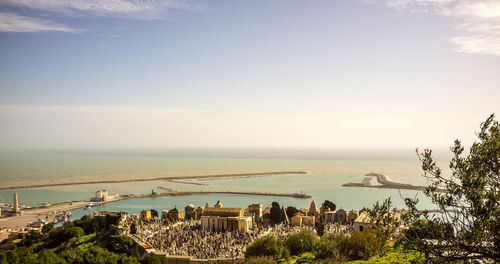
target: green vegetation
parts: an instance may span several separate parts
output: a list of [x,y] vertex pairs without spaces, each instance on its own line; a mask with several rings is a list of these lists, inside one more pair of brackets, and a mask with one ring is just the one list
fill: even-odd
[[272,258],[276,260],[286,257],[288,257],[288,252],[284,249],[283,242],[279,240],[273,236],[265,236],[255,240],[254,242],[247,247],[246,252],[246,258],[253,257],[268,257]]
[[154,218],[158,218],[158,212],[155,210],[154,209],[150,209],[151,213],[151,217]]
[[377,235],[384,240],[389,239],[394,233],[397,228],[400,224],[399,221],[395,218],[391,212],[392,204],[391,198],[389,197],[382,202],[382,205],[378,200],[373,206],[373,208],[366,210],[369,216],[375,226],[377,231]]
[[12,235],[7,239],[0,243],[0,264],[9,263],[20,264],[24,263],[37,264],[94,263],[113,264],[135,264],[166,263],[166,258],[154,255],[147,254],[141,258],[134,255],[137,250],[135,250],[138,245],[128,237],[119,235],[116,228],[120,216],[93,217],[85,216],[80,219],[72,222],[67,222],[61,227],[54,228],[51,224],[47,228],[43,228],[41,233],[33,230],[24,235]]
[[300,211],[296,208],[292,206],[290,206],[286,208],[286,214],[289,219],[295,215],[295,214],[299,212]]
[[272,257],[264,256],[260,256],[256,257],[251,257],[245,260],[245,264],[275,264],[276,262]]
[[394,248],[387,245],[387,241],[384,237],[380,237],[378,229],[370,229],[363,232],[355,232],[351,235],[335,234],[326,234],[319,238],[314,231],[308,230],[300,231],[289,236],[286,240],[282,241],[272,236],[266,236],[258,239],[248,246],[245,257],[248,263],[256,263],[256,257],[262,258],[273,259],[277,263],[334,263],[358,260],[383,262],[398,258],[405,258],[405,255],[410,254],[406,258],[414,263],[423,263],[423,258],[417,253],[412,251],[404,252],[398,247],[397,252]]
[[285,240],[285,244],[291,255],[297,255],[301,254],[305,252],[310,252],[313,250],[313,246],[318,238],[314,231],[308,230],[302,230],[302,231],[295,233],[291,235]]
[[323,204],[323,205],[327,211],[335,211],[336,209],[336,205],[332,202],[328,200],[325,200]]
[[136,224],[134,223],[132,223],[130,227],[130,234],[136,234],[137,230]]
[[425,259],[422,253],[415,251],[406,251],[406,252],[399,248],[397,249],[392,247],[387,249],[387,251],[380,254],[374,256],[367,260],[361,260],[348,262],[348,263],[359,264],[384,263],[392,263],[405,264],[424,263]]
[[[305,230],[289,235],[284,241],[271,235],[258,238],[247,247],[245,255],[245,264],[296,263],[429,263],[497,263],[500,258],[500,125],[491,115],[481,126],[481,131],[477,134],[480,141],[473,144],[468,155],[463,156],[464,149],[458,139],[451,149],[454,155],[450,163],[451,177],[445,177],[433,159],[431,150],[426,149],[423,153],[418,152],[425,174],[430,180],[430,184],[424,192],[443,213],[431,216],[416,209],[417,199],[404,199],[409,210],[401,217],[407,228],[396,231],[400,224],[391,214],[392,204],[390,199],[376,203],[367,212],[374,226],[362,232],[356,231],[348,235],[340,234],[324,234],[324,227],[319,222],[315,227],[315,231]],[[31,231],[23,236],[12,235],[0,244],[0,263],[62,263],[138,263],[166,263],[166,258],[148,254],[142,257],[137,258],[137,244],[128,237],[119,235],[117,227],[119,216],[93,217],[85,216],[78,220],[65,223],[63,227],[55,228],[51,225],[44,226],[41,232]],[[270,216],[273,223],[281,223],[284,218],[284,210],[277,202],[273,202]],[[330,209],[335,209],[335,205],[327,200],[322,204]],[[292,216],[297,209],[289,206],[286,211]],[[132,226],[131,231],[137,228]]]
[[278,202],[274,202],[273,201],[272,206],[270,213],[271,220],[273,224],[277,224],[282,222],[283,220],[283,211],[280,207],[280,206]]
[[441,169],[437,166],[429,149],[417,153],[421,161],[424,174],[429,180],[429,185],[424,192],[442,212],[442,214],[433,216],[416,210],[417,199],[405,199],[409,210],[405,217],[406,221],[413,223],[407,231],[403,233],[402,242],[407,248],[418,250],[436,262],[448,262],[459,261],[472,262],[478,260],[485,262],[498,262],[500,258],[500,139],[500,123],[491,115],[480,127],[480,132],[476,134],[479,140],[471,146],[467,155],[464,154],[464,148],[459,140],[455,140],[454,146],[450,148],[453,154],[449,167],[451,171],[451,176],[444,176]]

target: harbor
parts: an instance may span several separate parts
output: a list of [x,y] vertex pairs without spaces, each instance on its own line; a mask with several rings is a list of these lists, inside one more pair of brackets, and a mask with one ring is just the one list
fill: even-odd
[[[51,204],[47,204],[37,207],[24,207],[23,210],[16,206],[16,201],[14,203],[13,210],[9,211],[10,215],[0,218],[0,229],[7,230],[7,232],[23,230],[26,227],[39,227],[49,223],[57,224],[69,220],[72,215],[71,211],[79,209],[89,209],[101,206],[105,204],[129,199],[162,197],[175,196],[200,195],[209,195],[213,194],[246,195],[271,196],[301,198],[311,198],[311,195],[303,194],[270,193],[254,192],[244,192],[216,191],[212,192],[208,191],[204,192],[178,192],[172,189],[164,188],[168,192],[155,193],[155,192],[144,194],[134,194],[118,195],[120,194],[109,195],[106,190],[101,190],[97,191],[95,197],[82,201],[73,201]],[[6,234],[1,234],[0,240],[6,239]],[[14,200],[17,199],[17,194],[14,194]]]

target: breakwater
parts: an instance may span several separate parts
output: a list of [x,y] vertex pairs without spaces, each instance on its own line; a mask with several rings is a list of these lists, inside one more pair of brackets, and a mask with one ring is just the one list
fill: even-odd
[[208,184],[207,183],[193,182],[186,181],[174,180],[169,180],[169,182],[176,183],[184,184],[197,185],[208,186]]
[[205,179],[228,178],[255,177],[260,176],[282,175],[285,174],[309,174],[305,171],[274,171],[272,172],[243,173],[226,174],[204,175],[178,176],[159,177],[153,178],[128,179],[120,180],[111,180],[93,181],[71,182],[52,183],[46,184],[21,185],[19,186],[0,186],[0,190],[17,189],[32,188],[36,188],[58,186],[67,186],[74,185],[93,184],[114,183],[133,182],[156,181],[167,181],[187,179]]
[[[341,186],[348,187],[361,187],[382,188],[402,189],[419,190],[425,190],[426,186],[417,186],[409,184],[399,183],[388,180],[386,176],[382,174],[374,173],[372,172],[364,175],[369,177],[363,178],[365,179],[360,183],[346,183]],[[376,177],[377,181],[380,185],[372,185],[371,182],[371,178],[370,177]]]
[[[268,196],[278,196],[285,197],[300,198],[304,199],[308,198],[312,198],[312,196],[308,194],[300,193],[281,193],[259,192],[251,192],[229,191],[181,191],[183,192],[172,191],[171,189],[164,193],[144,194],[136,194],[124,195],[124,197],[131,198],[145,198],[152,197],[175,196],[195,195],[212,194],[222,194],[245,195]],[[161,188],[166,190],[166,188]]]

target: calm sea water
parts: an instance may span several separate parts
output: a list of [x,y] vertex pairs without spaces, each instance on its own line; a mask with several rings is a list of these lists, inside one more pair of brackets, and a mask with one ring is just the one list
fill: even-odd
[[168,176],[223,174],[250,172],[304,170],[310,173],[306,175],[278,175],[257,177],[189,180],[207,185],[197,185],[174,183],[163,181],[148,181],[107,184],[92,184],[38,188],[4,190],[0,191],[0,202],[12,202],[12,193],[17,192],[22,204],[33,206],[46,202],[52,203],[64,201],[85,200],[94,195],[95,191],[105,189],[110,193],[120,194],[161,192],[160,186],[182,191],[210,190],[231,191],[248,191],[290,193],[302,192],[312,195],[313,199],[298,199],[294,198],[241,195],[201,195],[132,199],[107,204],[88,210],[84,209],[76,210],[73,215],[77,217],[95,210],[108,209],[136,213],[143,209],[152,209],[161,210],[184,206],[190,203],[200,206],[208,202],[213,205],[219,199],[227,206],[245,207],[252,203],[262,203],[266,206],[275,200],[285,206],[308,207],[311,200],[315,200],[319,204],[326,199],[333,201],[340,207],[359,210],[363,207],[370,207],[375,201],[391,197],[396,206],[403,207],[402,197],[417,197],[422,201],[421,208],[433,208],[420,191],[342,187],[342,183],[362,181],[365,173],[371,172],[384,173],[393,181],[422,185],[426,183],[421,175],[420,164],[413,151],[351,151],[296,151],[224,151],[162,152],[158,151],[98,152],[0,152],[0,185],[5,186],[114,179],[141,179]]

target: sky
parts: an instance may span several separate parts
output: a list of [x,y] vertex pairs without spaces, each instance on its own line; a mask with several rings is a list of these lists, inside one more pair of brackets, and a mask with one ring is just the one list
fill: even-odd
[[493,113],[500,115],[500,0],[310,0],[255,0],[251,1],[155,0],[0,0],[0,149],[255,148],[390,149],[446,148],[457,138],[468,144],[474,141],[480,123]]

